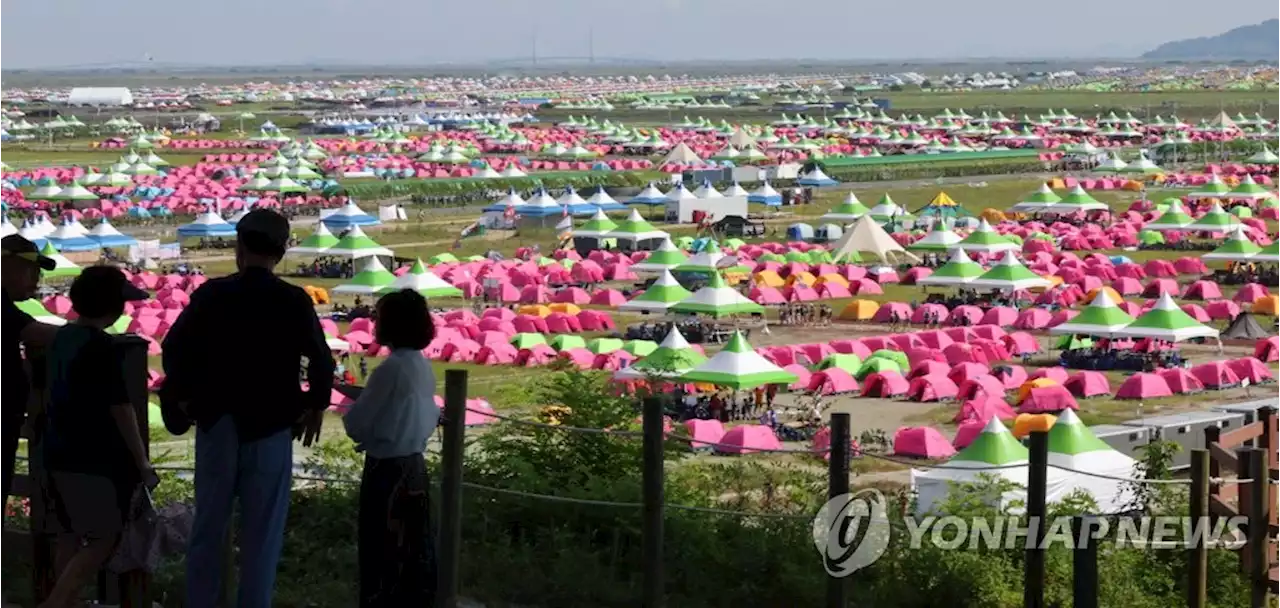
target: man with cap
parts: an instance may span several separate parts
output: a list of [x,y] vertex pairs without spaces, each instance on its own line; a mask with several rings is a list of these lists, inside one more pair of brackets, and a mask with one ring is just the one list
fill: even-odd
[[25,422],[30,386],[24,365],[22,350],[24,344],[29,348],[42,348],[50,343],[57,327],[38,322],[14,304],[34,297],[39,282],[41,270],[52,270],[56,265],[54,260],[40,255],[34,243],[16,233],[0,240],[0,280],[3,290],[3,388],[0,421],[3,437],[3,484],[6,502],[11,490],[16,455],[21,429]]
[[[245,608],[271,607],[276,570],[282,548],[292,474],[292,427],[301,420],[321,414],[329,405],[335,367],[310,295],[275,276],[274,269],[284,255],[289,234],[289,221],[274,211],[258,208],[237,223],[236,274],[208,281],[191,295],[190,303],[170,329],[163,343],[164,400],[196,424],[195,518],[186,559],[187,607],[213,608],[222,586],[223,542],[230,523],[234,499],[239,498],[241,515],[239,591],[236,605]],[[299,368],[304,359],[309,390],[300,389]]]

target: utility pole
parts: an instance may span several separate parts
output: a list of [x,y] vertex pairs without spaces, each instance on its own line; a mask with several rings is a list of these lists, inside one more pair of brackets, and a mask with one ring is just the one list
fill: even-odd
[[532,37],[532,55],[531,57],[533,66],[536,67],[538,63],[538,32],[535,26]]

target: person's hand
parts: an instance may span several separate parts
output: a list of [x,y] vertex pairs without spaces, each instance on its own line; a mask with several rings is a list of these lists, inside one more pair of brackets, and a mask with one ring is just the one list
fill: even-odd
[[160,481],[159,477],[152,464],[149,461],[144,463],[140,467],[141,477],[143,485],[150,491],[154,490],[159,485]]

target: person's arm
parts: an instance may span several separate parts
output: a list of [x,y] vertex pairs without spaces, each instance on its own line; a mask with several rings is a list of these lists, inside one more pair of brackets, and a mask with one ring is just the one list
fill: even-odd
[[57,331],[57,326],[36,321],[28,317],[31,321],[22,327],[19,333],[21,341],[29,348],[42,349],[51,343]]
[[384,411],[394,401],[399,384],[398,361],[389,359],[371,373],[364,389],[342,418],[345,429],[349,437],[359,445],[363,445],[376,436],[376,426]]
[[115,355],[113,346],[107,337],[91,342],[94,352],[90,361],[94,362],[93,366],[99,373],[95,383],[106,404],[135,466],[145,481],[152,468],[141,437],[135,409],[129,398],[122,367]]
[[306,357],[308,362],[307,369],[308,383],[307,400],[308,410],[322,411],[328,408],[334,381],[334,371],[336,366],[328,346],[327,341],[317,315],[309,297],[299,292],[305,302],[297,314],[307,320],[302,339],[302,355]]
[[162,367],[165,374],[164,391],[170,394],[179,403],[185,403],[191,396],[191,385],[196,370],[201,363],[197,360],[204,351],[201,333],[207,322],[205,311],[209,309],[206,304],[209,293],[207,286],[202,286],[193,293],[188,304],[171,326],[162,342]]

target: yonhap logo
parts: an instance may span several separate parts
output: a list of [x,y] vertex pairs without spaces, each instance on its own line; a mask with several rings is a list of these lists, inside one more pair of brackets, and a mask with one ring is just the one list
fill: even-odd
[[822,556],[824,568],[830,576],[845,577],[876,562],[886,551],[890,540],[891,528],[887,515],[886,500],[880,492],[874,489],[865,489],[856,493],[840,495],[828,501],[821,509],[813,521],[812,528],[815,545]]

